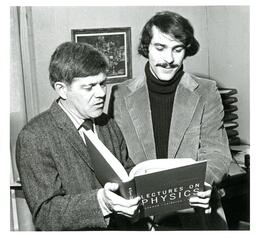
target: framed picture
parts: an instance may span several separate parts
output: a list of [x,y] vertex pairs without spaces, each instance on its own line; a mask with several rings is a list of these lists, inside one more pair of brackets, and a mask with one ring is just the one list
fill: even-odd
[[102,52],[108,57],[109,61],[109,70],[107,74],[107,83],[116,83],[121,82],[132,77],[132,72],[131,49],[131,27],[125,27],[123,28],[109,28],[87,29],[72,29],[71,32],[72,41],[77,42],[84,42],[90,44],[98,49]]

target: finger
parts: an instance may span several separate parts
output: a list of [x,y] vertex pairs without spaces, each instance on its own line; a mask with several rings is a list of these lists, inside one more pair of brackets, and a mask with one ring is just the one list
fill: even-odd
[[[124,215],[124,216],[128,217],[132,217],[135,215],[139,208],[139,204],[138,202],[139,198],[132,199],[134,200],[132,201],[128,200],[121,197],[115,194],[110,199],[112,206],[113,211],[114,211],[118,214]],[[134,203],[131,203],[132,202]]]
[[202,198],[195,196],[194,197],[190,197],[189,202],[191,204],[205,204],[203,205],[208,204],[209,204],[210,198],[209,197],[207,198]]
[[211,190],[207,190],[205,191],[201,191],[196,193],[196,196],[203,198],[206,198],[211,196]]
[[117,214],[121,214],[128,217],[132,217],[139,212],[138,206],[134,206],[127,208],[129,207],[124,207],[120,205],[116,205],[114,206],[114,210],[115,210]]
[[129,208],[130,207],[134,206],[138,206],[140,203],[141,199],[142,198],[138,197],[131,199],[126,199],[110,191],[107,191],[106,193],[108,198],[111,200],[112,200],[113,204],[117,204],[121,206]]
[[[109,183],[106,183],[104,187],[105,191],[106,192],[110,195],[111,196],[122,199],[124,202],[128,202],[126,201],[128,200],[120,196],[115,193],[112,193],[113,192],[118,190],[119,186],[117,183],[113,183],[107,182]],[[133,204],[137,204],[141,199],[140,197],[136,197],[132,199],[129,199],[129,200],[131,204],[132,207]],[[111,193],[109,193],[107,192],[109,191],[111,191]]]
[[206,209],[209,209],[210,205],[209,207],[209,204],[195,203],[189,205],[192,207],[198,207]]
[[204,188],[207,189],[209,188],[212,189],[212,185],[206,182],[204,182]]
[[211,211],[211,207],[210,207],[206,209],[205,210],[205,214],[210,214],[212,210]]
[[106,190],[113,191],[117,191],[119,187],[120,186],[116,183],[111,183],[109,182],[105,184],[104,189]]
[[[127,217],[132,217],[136,212],[139,206],[139,204],[137,201],[140,199],[138,198],[134,199],[135,203],[134,201],[135,204],[130,204],[131,201],[124,199],[111,191],[102,189],[102,198],[105,204],[108,208],[109,210],[123,215]],[[124,200],[127,202],[122,202]]]
[[129,207],[127,208],[134,206],[138,206],[140,203],[141,199],[142,198],[138,197],[131,199],[126,199],[122,197],[115,193],[111,190],[113,188],[111,187],[112,185],[115,190],[116,186],[112,184],[111,186],[110,182],[107,186],[107,183],[104,187],[104,190],[105,196],[110,202],[111,200],[111,204],[115,205],[119,205],[125,207]]

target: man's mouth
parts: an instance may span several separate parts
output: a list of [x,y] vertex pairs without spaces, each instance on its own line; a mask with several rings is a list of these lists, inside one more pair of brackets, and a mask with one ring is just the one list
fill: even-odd
[[103,107],[104,105],[104,101],[100,101],[100,102],[95,103],[95,106],[99,107]]

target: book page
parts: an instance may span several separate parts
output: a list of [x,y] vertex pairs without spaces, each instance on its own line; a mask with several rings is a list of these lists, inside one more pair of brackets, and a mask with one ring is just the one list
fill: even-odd
[[[125,182],[129,180],[128,174],[127,173],[123,166],[120,162],[109,150],[91,130],[84,130],[83,132],[88,138],[94,147],[98,152],[112,168],[114,172],[118,175],[121,181]],[[94,158],[95,160],[97,156],[99,159],[99,156],[95,155],[96,157]]]
[[174,159],[168,158],[170,159],[162,159],[148,160],[140,163],[135,166],[130,172],[129,177],[131,178],[142,175],[166,170],[170,169],[184,166],[196,163],[196,161],[190,158]]

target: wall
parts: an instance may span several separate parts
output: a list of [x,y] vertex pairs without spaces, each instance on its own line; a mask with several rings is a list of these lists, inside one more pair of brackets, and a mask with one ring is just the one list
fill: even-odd
[[249,19],[250,13],[248,7],[207,7],[208,28],[207,35],[208,35],[209,53],[209,75],[218,82],[220,86],[237,88],[238,92],[237,99],[238,112],[239,134],[240,138],[246,143],[250,143],[250,81],[249,54],[250,56],[249,27],[250,24]]
[[[192,12],[190,7],[33,7],[32,9],[36,59],[37,71],[37,78],[39,90],[39,107],[40,111],[46,109],[51,102],[55,94],[53,90],[49,90],[49,84],[47,79],[48,75],[48,67],[50,56],[56,47],[56,46],[65,41],[71,40],[71,29],[97,28],[112,27],[125,27],[130,26],[132,30],[132,63],[133,75],[137,76],[143,73],[144,64],[145,60],[137,54],[137,47],[140,35],[140,32],[146,20],[152,16],[157,11],[167,9],[178,12],[188,17],[194,25],[198,26],[197,35],[203,46],[207,44],[204,41],[205,22],[204,7],[195,7]],[[207,73],[207,51],[203,47],[201,52],[196,58],[197,60],[192,61],[191,66],[196,71]]]
[[248,20],[249,22],[248,7],[203,7],[199,6],[187,7],[172,7],[168,6],[154,7],[113,7],[32,7],[33,24],[35,45],[36,75],[36,79],[38,87],[39,111],[47,109],[55,97],[54,91],[50,89],[50,85],[48,81],[48,66],[50,57],[56,46],[65,41],[71,40],[71,29],[97,28],[112,27],[125,27],[130,26],[132,30],[132,62],[133,76],[138,76],[143,74],[145,60],[137,54],[137,47],[141,30],[146,21],[156,12],[162,10],[168,10],[177,12],[189,19],[195,29],[195,34],[201,45],[200,51],[196,56],[186,59],[185,70],[202,75],[211,77],[224,87],[234,87],[238,88],[239,94],[239,119],[240,125],[239,130],[241,139],[245,142],[249,143],[249,73],[248,65],[249,55],[249,43],[247,45],[249,30]]

